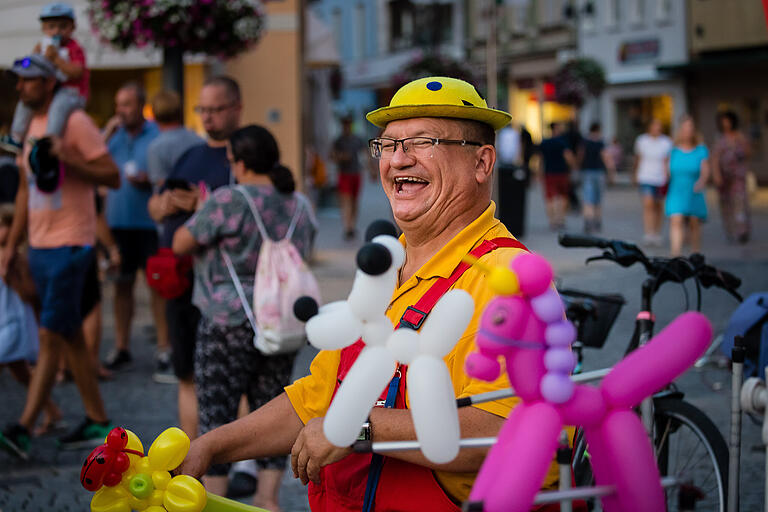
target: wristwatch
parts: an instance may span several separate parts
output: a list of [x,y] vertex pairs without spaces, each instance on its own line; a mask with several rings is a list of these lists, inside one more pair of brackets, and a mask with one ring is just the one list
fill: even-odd
[[361,427],[360,432],[357,438],[357,441],[371,441],[371,427],[370,418],[364,422]]

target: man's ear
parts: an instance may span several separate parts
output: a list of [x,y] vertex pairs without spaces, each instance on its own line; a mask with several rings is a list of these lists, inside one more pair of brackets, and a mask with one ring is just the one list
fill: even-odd
[[478,183],[485,183],[491,181],[496,158],[496,151],[494,146],[490,145],[485,145],[476,150],[476,159],[475,176]]

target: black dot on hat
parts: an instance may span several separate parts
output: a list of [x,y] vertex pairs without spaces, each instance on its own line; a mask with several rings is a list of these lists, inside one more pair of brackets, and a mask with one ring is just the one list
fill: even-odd
[[476,106],[470,102],[466,100],[462,100],[463,105],[466,106]]
[[430,90],[433,91],[437,91],[441,89],[443,84],[437,81],[433,81],[428,83],[427,83],[426,87]]

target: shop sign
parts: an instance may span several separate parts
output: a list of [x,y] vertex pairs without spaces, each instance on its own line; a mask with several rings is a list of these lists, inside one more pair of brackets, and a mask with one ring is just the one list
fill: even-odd
[[658,39],[649,39],[622,43],[619,47],[618,56],[619,61],[623,63],[631,63],[647,61],[656,59],[659,55],[660,51],[660,43]]

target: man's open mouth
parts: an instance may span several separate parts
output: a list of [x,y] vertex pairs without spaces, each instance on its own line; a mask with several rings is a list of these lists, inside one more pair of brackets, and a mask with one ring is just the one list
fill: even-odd
[[394,178],[395,188],[397,194],[409,194],[414,193],[427,186],[429,182],[421,178],[410,176],[400,176]]

